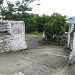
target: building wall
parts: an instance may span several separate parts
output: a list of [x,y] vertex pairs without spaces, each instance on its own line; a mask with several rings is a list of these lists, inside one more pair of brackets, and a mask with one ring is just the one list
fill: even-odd
[[[1,28],[3,26],[3,27],[7,28],[6,29],[5,28],[6,32],[1,31],[0,34],[0,52],[14,51],[25,49],[27,48],[27,45],[25,39],[25,26],[23,21],[3,21],[3,23],[2,24],[4,25],[2,25],[0,23]],[[9,29],[7,29],[8,26]],[[5,24],[7,25],[5,25],[3,24]],[[4,23],[4,22],[5,22],[5,23]]]

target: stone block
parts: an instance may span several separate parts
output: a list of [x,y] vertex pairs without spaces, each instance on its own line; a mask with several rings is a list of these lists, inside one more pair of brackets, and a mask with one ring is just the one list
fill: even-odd
[[[0,52],[14,51],[14,52],[18,50],[26,49],[27,47],[27,45],[25,39],[25,25],[23,21],[6,21],[2,20],[4,21],[0,21],[0,30],[1,28],[0,35]],[[2,24],[3,24],[3,25],[2,26]],[[9,28],[9,29],[8,30],[8,28]]]

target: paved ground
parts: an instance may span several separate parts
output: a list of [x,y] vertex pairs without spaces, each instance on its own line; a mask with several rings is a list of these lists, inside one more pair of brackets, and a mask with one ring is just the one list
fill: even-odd
[[74,65],[70,67],[68,65],[68,55],[67,51],[62,48],[61,46],[38,46],[38,42],[41,38],[34,35],[26,35],[26,38],[28,46],[28,50],[21,51],[14,53],[6,53],[0,54],[0,75],[20,75],[19,73],[23,73],[21,74],[22,75],[24,74],[25,75],[75,75],[75,68],[73,67]]

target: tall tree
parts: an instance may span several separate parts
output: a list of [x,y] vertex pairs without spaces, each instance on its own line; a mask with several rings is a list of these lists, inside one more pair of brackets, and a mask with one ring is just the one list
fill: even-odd
[[3,14],[1,12],[3,4],[3,1],[5,0],[0,0],[0,14]]
[[38,33],[39,32],[43,32],[45,23],[47,23],[48,22],[50,17],[45,15],[41,16],[37,16],[36,21],[36,25]]
[[2,4],[4,0],[0,0],[0,6]]
[[33,2],[35,0],[20,0],[16,1],[16,4],[14,4],[10,2],[7,0],[5,1],[7,1],[7,5],[8,7],[4,9],[1,10],[3,16],[5,16],[5,19],[12,20],[13,20],[16,15],[16,20],[18,17],[18,21],[20,17],[20,20],[23,20],[23,15],[25,12],[26,11],[30,10],[32,9],[28,7],[29,3]]
[[65,32],[66,24],[66,19],[65,18],[67,17],[60,15],[62,14],[57,13],[53,13],[50,18],[50,21],[45,24],[44,29],[46,33],[52,36],[53,35],[60,35],[64,33]]
[[21,1],[16,1],[16,9],[17,11],[22,13],[22,14],[26,12],[24,11],[30,11],[31,9],[32,8],[28,7],[29,4],[35,0],[23,0]]

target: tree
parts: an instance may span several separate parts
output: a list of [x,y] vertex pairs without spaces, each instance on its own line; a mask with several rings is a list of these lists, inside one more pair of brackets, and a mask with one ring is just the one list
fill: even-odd
[[4,0],[0,0],[0,6],[2,4]]
[[8,4],[8,8],[7,9],[5,8],[1,9],[1,12],[4,17],[5,15],[5,19],[12,20],[12,18],[14,10],[14,4],[12,4],[12,3],[8,1],[7,4]]
[[3,2],[5,0],[0,0],[0,15],[1,13]]
[[62,14],[57,13],[53,13],[50,18],[50,19],[46,24],[45,22],[44,29],[45,33],[49,36],[58,35],[60,35],[64,33],[66,29],[66,19],[65,18],[67,17],[60,15]]
[[[18,12],[22,13],[20,12],[24,13],[26,11],[32,10],[31,9],[29,6],[30,3],[36,0],[17,0],[15,4],[11,3],[10,1],[6,0],[7,4],[8,7],[6,8],[4,8],[1,10],[6,12],[7,9],[9,12],[15,12],[18,13],[16,12],[20,13]],[[2,4],[4,0],[0,0],[0,4]]]
[[42,15],[44,16],[38,16],[36,20],[36,25],[38,33],[39,32],[43,32],[45,23],[47,23],[49,20],[49,16],[48,16]]
[[25,24],[25,28],[27,33],[34,32],[36,31],[36,15],[32,14],[25,13],[27,14],[24,15],[25,19],[24,17]]
[[12,15],[15,10],[14,9],[14,4],[12,4],[12,3],[8,1],[8,10]]
[[[20,0],[16,1],[16,4],[14,4],[10,2],[7,0],[6,0],[7,2],[7,6],[9,7],[5,8],[4,5],[2,9],[1,7],[1,12],[4,17],[5,15],[5,19],[12,20],[24,20],[24,17],[23,17],[26,13],[26,11],[30,11],[31,9],[32,8],[28,7],[30,3],[34,1],[35,0]],[[0,0],[0,4],[4,3],[3,2],[3,0]]]
[[19,14],[19,12],[23,14],[24,13],[26,12],[24,11],[31,11],[31,9],[32,8],[28,7],[29,3],[33,2],[33,0],[22,0],[22,3],[21,1],[17,1],[16,4],[16,12],[17,10]]

